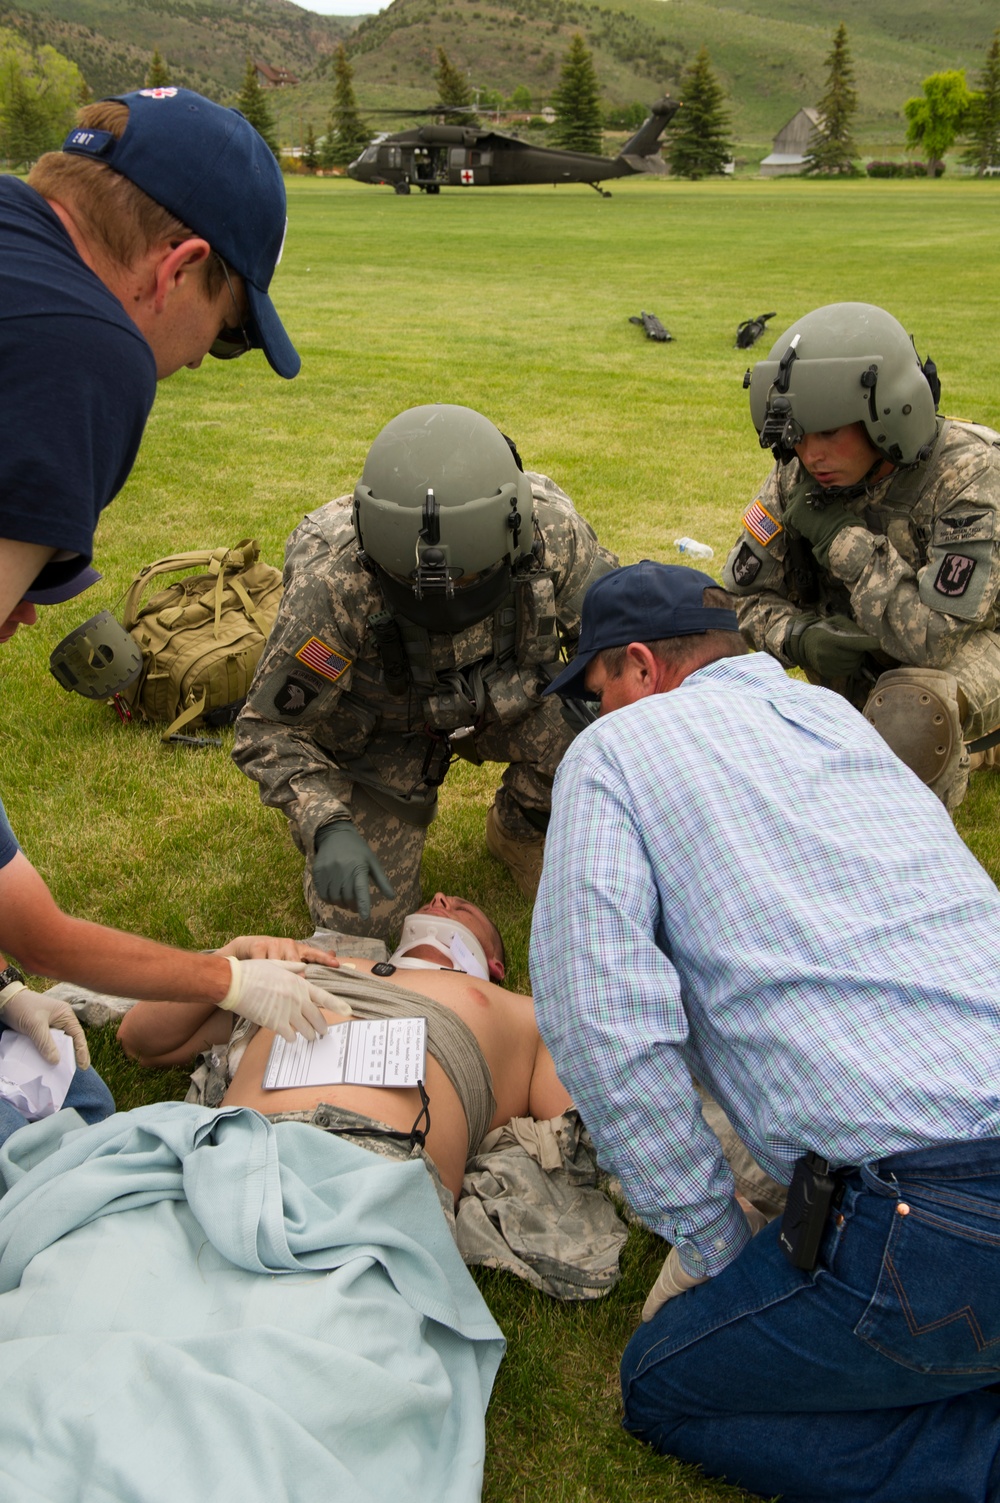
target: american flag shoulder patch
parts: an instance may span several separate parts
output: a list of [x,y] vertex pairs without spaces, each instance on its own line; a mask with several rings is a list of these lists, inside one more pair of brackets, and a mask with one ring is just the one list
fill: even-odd
[[337,652],[317,637],[311,636],[294,655],[297,660],[332,682],[336,682],[351,665],[352,660]]
[[783,529],[782,525],[762,504],[759,500],[755,500],[744,513],[743,524],[747,531],[763,546],[767,546]]

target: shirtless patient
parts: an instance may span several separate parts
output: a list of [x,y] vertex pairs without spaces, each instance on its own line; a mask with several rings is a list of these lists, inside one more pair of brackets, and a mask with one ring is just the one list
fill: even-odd
[[[494,1108],[481,1116],[484,1133],[523,1115],[547,1120],[569,1108],[572,1099],[556,1077],[553,1062],[538,1033],[531,998],[506,991],[475,971],[503,979],[503,947],[499,934],[483,911],[465,900],[438,893],[418,914],[432,914],[456,926],[464,972],[455,971],[455,951],[430,934],[404,933],[393,960],[399,968],[383,984],[415,992],[459,1018],[475,1039],[491,1081]],[[307,1112],[325,1104],[373,1119],[408,1134],[423,1109],[417,1089],[327,1085],[264,1091],[261,1082],[275,1034],[260,1028],[248,1042],[223,1104],[251,1107],[267,1115]],[[192,1059],[199,1051],[229,1042],[233,1016],[201,1004],[137,1003],[123,1019],[118,1036],[126,1053],[148,1065],[180,1064]],[[459,1198],[467,1156],[479,1146],[470,1142],[468,1115],[449,1074],[434,1056],[434,1029],[430,1026],[425,1090],[429,1099],[430,1123],[425,1146],[449,1192]],[[341,959],[290,941],[243,938],[222,953],[250,954],[249,946],[288,947],[253,951],[274,958],[299,959],[326,964],[328,983],[336,986]],[[348,988],[352,974],[371,973],[371,961],[354,959],[342,979]],[[333,1026],[344,1020],[331,1012],[327,1018]]]

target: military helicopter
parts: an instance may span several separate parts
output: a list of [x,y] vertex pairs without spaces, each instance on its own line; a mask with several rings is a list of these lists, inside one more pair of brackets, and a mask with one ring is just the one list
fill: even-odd
[[391,185],[397,194],[410,194],[412,186],[435,196],[443,186],[463,187],[538,184],[585,183],[606,198],[612,195],[598,185],[601,181],[639,174],[664,175],[667,170],[659,151],[660,135],[680,107],[680,102],[664,97],[652,106],[646,120],[615,158],[533,145],[513,136],[484,126],[426,124],[375,139],[347,169],[350,176],[364,183]]

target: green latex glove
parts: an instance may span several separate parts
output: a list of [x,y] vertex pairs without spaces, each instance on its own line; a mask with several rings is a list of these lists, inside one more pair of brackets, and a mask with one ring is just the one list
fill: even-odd
[[829,569],[829,550],[834,539],[845,527],[864,526],[864,522],[841,502],[834,500],[823,506],[809,505],[808,496],[816,493],[805,486],[798,486],[789,498],[783,516],[784,524],[809,542],[816,562],[823,569]]
[[847,615],[834,615],[822,618],[810,613],[794,617],[784,644],[785,654],[798,666],[812,671],[825,681],[847,677],[859,669],[866,654],[880,648],[878,639],[865,633]]
[[361,919],[368,920],[371,911],[369,883],[372,878],[385,897],[392,898],[396,895],[377,858],[357,829],[349,820],[341,820],[321,829],[316,836],[316,854],[312,871],[315,888],[325,901],[356,910]]

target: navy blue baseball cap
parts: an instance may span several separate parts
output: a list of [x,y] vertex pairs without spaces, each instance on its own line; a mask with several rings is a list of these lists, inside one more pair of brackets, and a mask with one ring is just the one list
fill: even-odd
[[739,631],[735,610],[703,606],[702,598],[705,588],[720,588],[717,581],[703,572],[681,565],[667,565],[648,560],[604,574],[590,586],[584,600],[580,635],[576,657],[542,693],[586,700],[585,673],[592,660],[605,649],[678,636],[700,634],[710,630]]
[[98,159],[124,176],[202,237],[244,281],[250,310],[250,338],[255,347],[262,348],[272,368],[285,379],[297,375],[301,363],[267,292],[283,248],[287,222],[285,189],[279,164],[261,136],[239,111],[219,105],[195,92],[181,88],[159,86],[113,97],[129,108],[129,120],[121,139],[104,130],[79,127],[70,132],[61,150]]

